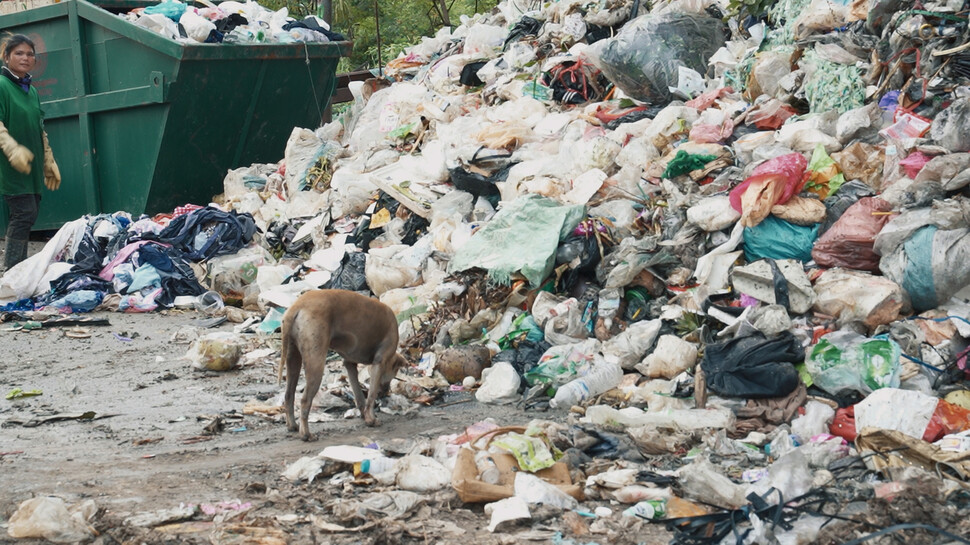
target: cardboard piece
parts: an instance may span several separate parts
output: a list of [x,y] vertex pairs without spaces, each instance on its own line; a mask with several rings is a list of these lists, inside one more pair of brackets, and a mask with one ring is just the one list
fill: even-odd
[[[461,500],[466,503],[484,503],[496,501],[514,496],[514,480],[516,472],[521,471],[514,457],[507,453],[490,454],[500,474],[498,485],[480,481],[478,474],[478,469],[475,462],[475,451],[468,449],[461,449],[457,457],[452,479],[452,484]],[[568,466],[561,461],[534,474],[580,501],[584,499],[582,487],[571,482]]]

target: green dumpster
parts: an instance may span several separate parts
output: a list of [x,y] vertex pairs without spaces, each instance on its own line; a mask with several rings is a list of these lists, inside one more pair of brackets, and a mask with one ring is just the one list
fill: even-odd
[[[58,192],[44,191],[36,230],[52,229],[88,213],[127,211],[133,214],[166,212],[184,203],[206,204],[221,191],[226,170],[261,162],[277,162],[283,155],[285,143],[293,127],[317,127],[334,91],[338,58],[351,54],[351,42],[244,45],[179,43],[137,26],[83,0],[67,0],[60,3],[0,17],[0,29],[29,36],[36,44],[38,60],[33,76],[46,116],[45,126],[64,180]],[[0,210],[0,227],[6,226],[6,210]]]

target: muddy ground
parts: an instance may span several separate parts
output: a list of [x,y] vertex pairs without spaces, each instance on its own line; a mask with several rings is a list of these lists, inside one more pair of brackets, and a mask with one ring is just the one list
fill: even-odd
[[[542,520],[490,535],[481,506],[465,505],[449,490],[427,498],[427,505],[398,522],[382,521],[356,533],[327,533],[310,522],[310,517],[355,528],[371,519],[337,520],[333,515],[333,504],[384,489],[374,484],[331,484],[327,478],[295,485],[279,477],[286,466],[304,456],[315,455],[328,445],[382,443],[395,439],[429,439],[463,431],[466,426],[490,416],[501,425],[524,425],[534,417],[563,421],[563,413],[526,411],[508,406],[487,406],[455,394],[408,415],[379,414],[380,427],[366,428],[360,418],[344,418],[339,410],[335,421],[310,424],[317,441],[304,443],[267,415],[241,415],[246,402],[260,401],[271,405],[282,390],[276,379],[276,354],[225,374],[199,370],[184,358],[189,345],[172,341],[182,329],[205,316],[195,312],[174,310],[142,315],[96,312],[86,316],[108,319],[110,325],[0,332],[0,393],[17,388],[43,391],[41,396],[0,401],[0,466],[4,491],[0,496],[0,523],[5,523],[23,500],[42,495],[57,495],[71,503],[90,498],[101,508],[95,522],[102,543],[236,543],[241,536],[266,538],[252,543],[274,543],[273,537],[294,543],[361,542],[461,542],[471,535],[486,542],[550,541],[558,532],[573,535],[561,513],[537,513]],[[248,510],[212,516],[197,515],[194,523],[161,530],[130,527],[122,522],[133,514],[176,508],[183,504],[211,504],[236,500],[253,504]],[[649,526],[628,537],[635,542],[665,543],[669,538],[661,526]],[[73,416],[94,411],[94,418],[42,421],[52,415]],[[205,430],[221,414],[222,430],[210,434]],[[617,539],[620,506],[615,506],[613,541]],[[214,535],[231,524],[233,539]],[[232,331],[235,324],[227,323],[208,331]],[[581,542],[597,541],[595,533]]]

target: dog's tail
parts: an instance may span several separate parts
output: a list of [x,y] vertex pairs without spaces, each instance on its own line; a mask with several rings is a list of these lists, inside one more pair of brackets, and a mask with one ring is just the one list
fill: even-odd
[[291,330],[296,317],[300,311],[295,309],[291,312],[286,312],[283,317],[281,329],[281,343],[280,361],[278,367],[278,384],[281,384],[283,379],[283,371],[286,364],[288,351],[291,340]]

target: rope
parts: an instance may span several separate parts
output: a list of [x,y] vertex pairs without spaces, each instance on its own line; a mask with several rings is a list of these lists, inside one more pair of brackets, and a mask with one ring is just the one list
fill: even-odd
[[307,69],[308,77],[314,98],[314,104],[318,113],[318,117],[322,124],[323,117],[323,113],[320,107],[320,103],[311,70],[310,69],[310,62],[307,42],[303,42],[305,53],[305,62]]

